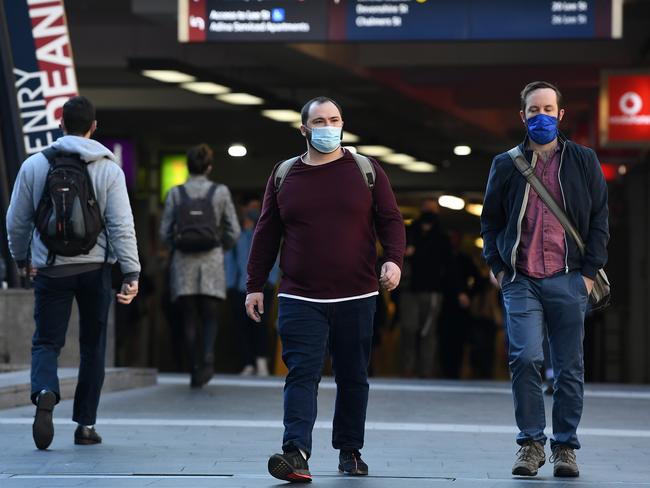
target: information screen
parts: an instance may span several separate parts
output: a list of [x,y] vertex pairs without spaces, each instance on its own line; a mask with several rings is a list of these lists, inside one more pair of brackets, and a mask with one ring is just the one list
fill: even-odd
[[577,1],[523,0],[179,0],[179,41],[185,42],[294,41],[298,42],[393,41],[546,39],[578,39],[617,38],[622,36],[622,0],[581,0]]

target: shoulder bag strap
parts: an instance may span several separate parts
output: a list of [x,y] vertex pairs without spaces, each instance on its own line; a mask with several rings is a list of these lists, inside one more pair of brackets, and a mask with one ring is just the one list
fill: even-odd
[[571,236],[576,243],[580,251],[581,255],[585,255],[585,247],[584,242],[564,211],[551,195],[548,190],[535,174],[533,169],[526,159],[518,146],[511,149],[508,152],[516,167],[522,174],[562,225],[567,233]]

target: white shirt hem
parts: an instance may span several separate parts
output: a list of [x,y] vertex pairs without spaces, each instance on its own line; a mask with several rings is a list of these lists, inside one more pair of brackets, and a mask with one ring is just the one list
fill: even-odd
[[305,297],[283,293],[279,293],[277,297],[282,297],[300,300],[311,302],[322,303],[334,303],[367,298],[373,296],[377,296],[380,292],[376,291],[369,293],[365,294],[356,296],[339,298],[329,299],[318,299]]

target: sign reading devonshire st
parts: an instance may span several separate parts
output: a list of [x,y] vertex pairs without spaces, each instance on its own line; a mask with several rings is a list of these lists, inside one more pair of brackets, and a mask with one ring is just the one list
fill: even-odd
[[600,119],[601,141],[604,145],[614,146],[641,147],[650,147],[650,71],[633,73],[608,73],[603,76],[601,103],[601,115]]
[[545,39],[575,39],[618,38],[622,37],[622,0],[358,0],[178,0],[179,22],[179,41],[184,42],[293,41],[309,42],[346,41],[395,41]]
[[78,89],[64,8],[63,0],[0,0],[4,1],[14,66],[14,74],[18,108],[20,115],[25,151],[29,155],[41,151],[48,146],[62,134],[59,126],[63,104],[71,97],[78,94]]

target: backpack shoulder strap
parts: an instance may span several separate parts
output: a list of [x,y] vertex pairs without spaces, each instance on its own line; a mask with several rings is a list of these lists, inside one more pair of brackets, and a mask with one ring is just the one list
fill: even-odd
[[212,183],[206,195],[206,199],[211,203],[216,192],[220,185],[219,183]]
[[47,160],[50,165],[54,165],[54,160],[58,153],[58,151],[52,147],[48,147],[41,152],[43,155]]
[[274,178],[274,184],[275,192],[278,193],[288,173],[292,167],[298,160],[301,156],[296,156],[280,163],[275,173]]
[[374,189],[376,178],[375,168],[369,158],[361,154],[353,153],[353,156],[365,180],[368,187],[371,191]]
[[[369,158],[360,154],[353,153],[354,159],[368,187],[372,191],[374,188],[376,177],[375,169]],[[278,167],[274,176],[274,185],[276,193],[278,192],[287,175],[292,167],[298,160],[299,156],[283,161]]]
[[189,194],[188,194],[186,189],[184,185],[178,185],[178,191],[180,195],[181,202],[184,202],[190,200]]
[[508,153],[516,167],[522,174],[530,185],[534,188],[538,195],[549,209],[555,216],[567,232],[574,240],[579,249],[580,253],[584,256],[585,252],[585,247],[584,242],[565,212],[555,200],[546,187],[536,175],[533,168],[527,161],[518,146],[513,147]]

